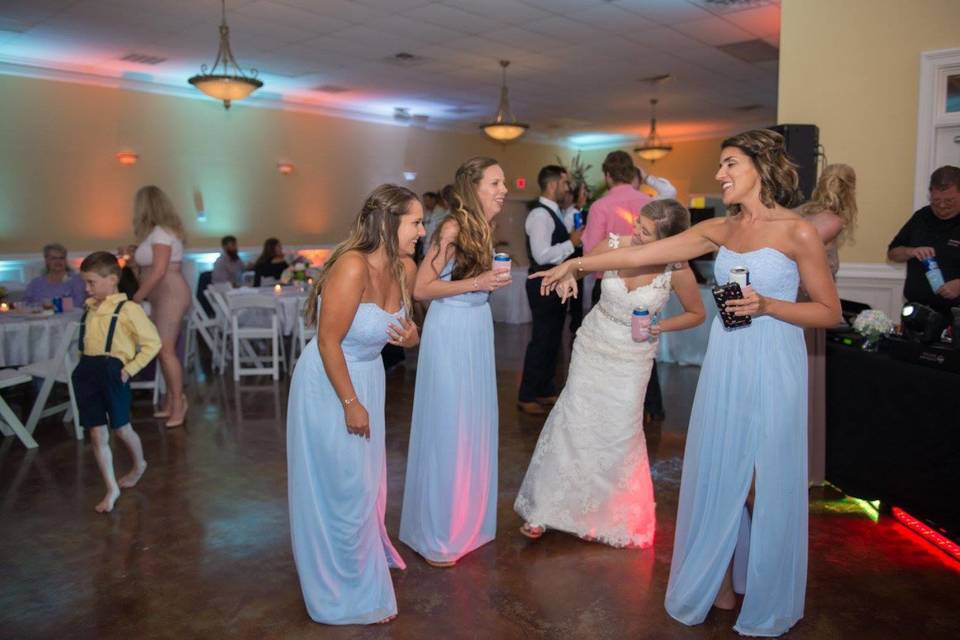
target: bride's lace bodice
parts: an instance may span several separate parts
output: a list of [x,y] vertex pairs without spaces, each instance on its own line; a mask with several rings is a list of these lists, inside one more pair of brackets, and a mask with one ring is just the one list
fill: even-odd
[[602,281],[601,287],[602,295],[598,304],[603,315],[613,321],[626,326],[630,325],[633,310],[641,306],[646,307],[652,316],[660,311],[666,304],[669,299],[671,288],[671,275],[672,271],[668,269],[654,278],[650,283],[628,291],[626,283],[617,272],[607,272]]

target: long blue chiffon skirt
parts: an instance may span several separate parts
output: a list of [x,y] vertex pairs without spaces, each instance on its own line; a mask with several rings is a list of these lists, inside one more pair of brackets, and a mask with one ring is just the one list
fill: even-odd
[[419,356],[399,538],[426,559],[436,562],[456,561],[469,552],[494,539],[496,530],[498,442],[498,412],[492,315],[485,294],[467,294],[431,303],[424,325]]
[[342,406],[324,370],[315,340],[309,342],[295,368],[289,393],[287,426],[288,494],[293,552],[308,613],[314,621],[329,624],[372,624],[398,613],[390,568],[405,568],[404,562],[389,540],[384,524],[387,489],[384,412],[385,392],[384,368],[380,357],[360,362],[348,360],[347,367],[358,398],[369,413],[370,440],[347,433]]
[[[807,362],[802,329],[769,317],[758,317],[747,329],[725,330],[718,317],[714,322],[692,409],[684,459],[672,563],[665,604],[669,615],[686,624],[702,623],[717,596],[725,572],[734,556],[734,589],[745,596],[735,630],[747,636],[776,636],[785,633],[803,616],[807,563],[808,505],[807,470]],[[752,522],[744,504],[755,477],[755,494]]]

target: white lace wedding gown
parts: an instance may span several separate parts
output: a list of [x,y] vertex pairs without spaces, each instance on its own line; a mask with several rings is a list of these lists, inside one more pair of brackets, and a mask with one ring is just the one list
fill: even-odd
[[648,284],[627,292],[625,281],[612,271],[603,278],[601,299],[584,320],[574,341],[567,382],[544,426],[514,506],[517,513],[530,525],[560,530],[618,547],[648,547],[653,543],[655,528],[655,502],[643,427],[644,396],[657,349],[657,342],[633,342],[630,325],[633,308],[643,305],[654,315],[667,303],[671,288],[670,268]]

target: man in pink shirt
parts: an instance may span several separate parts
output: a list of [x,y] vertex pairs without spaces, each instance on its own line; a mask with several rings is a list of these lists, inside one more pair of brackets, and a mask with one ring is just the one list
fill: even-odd
[[613,233],[624,236],[631,236],[634,231],[634,224],[643,206],[652,201],[651,197],[631,186],[636,176],[636,169],[632,159],[627,152],[617,150],[608,154],[603,162],[602,169],[609,189],[606,194],[597,200],[590,206],[586,226],[582,238],[584,253],[588,253],[598,244],[607,240],[609,234]]

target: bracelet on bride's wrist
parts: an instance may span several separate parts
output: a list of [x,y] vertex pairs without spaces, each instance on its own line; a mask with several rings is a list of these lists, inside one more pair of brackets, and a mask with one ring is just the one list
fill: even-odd
[[351,404],[357,401],[357,396],[353,396],[353,397],[343,400],[342,402],[345,408],[349,406]]

